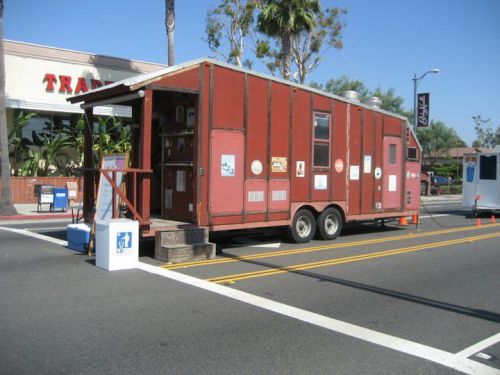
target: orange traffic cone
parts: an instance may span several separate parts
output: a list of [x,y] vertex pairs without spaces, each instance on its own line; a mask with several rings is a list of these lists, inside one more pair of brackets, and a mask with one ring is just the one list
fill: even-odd
[[491,223],[496,223],[496,219],[495,215],[492,214],[490,220]]
[[480,218],[478,218],[480,217],[476,218],[476,226],[481,226],[482,224]]
[[414,214],[413,216],[412,214],[412,219],[411,223],[414,224],[419,224],[419,216],[418,214]]
[[407,220],[405,216],[401,216],[403,217],[400,217],[398,224],[398,225],[403,226],[408,226],[408,224]]

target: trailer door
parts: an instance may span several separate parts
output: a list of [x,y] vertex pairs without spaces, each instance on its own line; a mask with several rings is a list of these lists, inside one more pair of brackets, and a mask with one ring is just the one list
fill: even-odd
[[477,193],[479,197],[478,207],[485,209],[499,209],[499,191],[500,191],[498,183],[498,168],[499,168],[496,154],[484,154],[479,156],[479,178],[477,186]]
[[383,142],[383,169],[382,202],[382,209],[392,209],[401,208],[402,165],[402,145],[401,138],[392,136],[385,136]]

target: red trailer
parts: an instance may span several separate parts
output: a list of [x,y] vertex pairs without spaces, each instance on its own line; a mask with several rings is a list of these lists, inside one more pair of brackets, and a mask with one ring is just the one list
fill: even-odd
[[[127,105],[132,108],[132,149],[126,191],[114,184],[114,191],[128,206],[130,214],[140,222],[143,236],[171,230],[165,219],[215,231],[277,226],[289,227],[294,241],[307,243],[315,234],[322,239],[335,239],[347,221],[384,219],[418,214],[420,182],[420,147],[406,119],[373,106],[209,59],[200,59],[131,78],[70,98],[71,103],[83,102],[88,123],[93,123],[93,106],[109,104]],[[86,126],[86,136],[84,210],[88,218],[91,214],[95,199],[95,174],[92,170],[91,127]],[[101,171],[102,176],[112,181],[113,171]]]

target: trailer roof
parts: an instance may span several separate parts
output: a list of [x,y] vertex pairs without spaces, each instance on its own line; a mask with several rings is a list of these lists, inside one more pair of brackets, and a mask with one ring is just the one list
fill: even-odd
[[159,78],[175,72],[196,66],[202,63],[208,63],[244,73],[294,87],[313,92],[345,102],[353,104],[406,120],[406,117],[378,108],[369,106],[359,101],[350,100],[341,96],[313,88],[309,86],[297,83],[261,73],[256,72],[248,69],[242,68],[210,58],[202,58],[191,60],[184,63],[164,68],[154,72],[140,74],[105,86],[100,87],[83,94],[73,96],[67,99],[70,103],[91,102],[95,99],[92,98],[96,92],[112,91],[112,89],[120,86],[127,87],[132,91],[137,89],[157,80]]

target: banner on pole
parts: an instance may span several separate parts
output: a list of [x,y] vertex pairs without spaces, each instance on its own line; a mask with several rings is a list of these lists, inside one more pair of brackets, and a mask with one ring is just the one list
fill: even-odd
[[417,126],[420,127],[425,127],[429,126],[429,93],[420,93],[422,94],[418,94],[417,105]]

